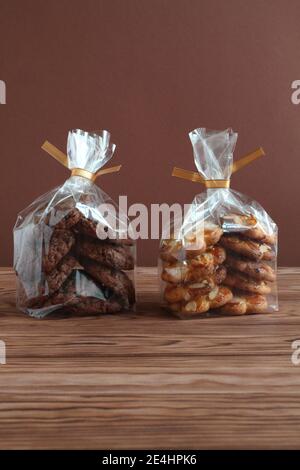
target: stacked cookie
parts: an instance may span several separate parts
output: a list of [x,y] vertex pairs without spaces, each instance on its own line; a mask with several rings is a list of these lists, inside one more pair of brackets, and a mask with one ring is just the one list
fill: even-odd
[[193,233],[186,235],[183,239],[177,240],[173,238],[164,240],[162,242],[160,250],[160,257],[162,264],[161,278],[165,282],[163,294],[167,309],[181,316],[193,315],[204,313],[212,309],[218,309],[230,301],[233,296],[230,288],[226,287],[223,282],[226,277],[227,273],[224,263],[226,256],[225,249],[218,243],[223,233],[221,228],[212,224],[205,224],[200,237]]
[[29,298],[23,288],[21,296],[21,307],[28,309],[46,309],[65,308],[67,312],[88,314],[99,313],[112,313],[129,308],[135,303],[135,289],[129,272],[134,270],[134,249],[132,240],[108,239],[100,240],[97,235],[97,222],[84,216],[78,209],[74,208],[70,210],[53,225],[57,215],[54,210],[48,215],[43,227],[43,251],[40,281],[35,292],[39,294]]
[[272,285],[276,279],[275,269],[271,265],[276,255],[275,251],[276,237],[272,235],[267,235],[255,220],[255,227],[251,227],[254,221],[250,220],[249,228],[245,226],[246,221],[234,218],[235,226],[242,226],[243,230],[239,232],[224,232],[220,227],[206,224],[197,244],[195,235],[178,240],[173,238],[161,241],[160,256],[162,265],[161,278],[164,282],[163,289],[163,296],[167,309],[183,317],[190,315],[200,314],[216,309],[216,313],[236,315],[248,313],[260,313],[268,311],[268,304],[267,295],[271,293]]
[[268,303],[267,296],[272,292],[272,284],[276,279],[275,269],[271,266],[276,255],[275,251],[276,235],[267,235],[259,225],[254,228],[250,228],[238,233],[227,233],[222,236],[220,243],[227,251],[226,260],[227,275],[224,281],[225,285],[231,288],[233,294],[233,298],[226,305],[221,308],[221,312],[226,314],[239,315],[247,313],[262,313],[268,311]]

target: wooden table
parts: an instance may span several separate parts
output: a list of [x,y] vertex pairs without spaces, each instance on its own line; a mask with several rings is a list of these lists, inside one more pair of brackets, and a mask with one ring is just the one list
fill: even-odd
[[83,449],[174,448],[198,449],[207,448],[300,448],[300,367],[291,363],[292,342],[300,337],[300,268],[282,268],[279,275],[280,313],[268,315],[191,320],[183,321],[174,318],[160,310],[155,268],[140,268],[138,275],[139,305],[136,313],[97,317],[36,320],[17,312],[14,305],[14,275],[10,269],[4,268],[0,272],[0,339],[6,341],[7,365],[0,365],[0,447],[26,449],[32,448]]

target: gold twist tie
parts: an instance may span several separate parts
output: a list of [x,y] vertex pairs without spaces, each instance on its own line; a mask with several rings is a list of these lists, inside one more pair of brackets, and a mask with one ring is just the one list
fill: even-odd
[[[118,165],[116,166],[98,170],[95,174],[87,170],[79,168],[75,168],[71,169],[71,176],[80,176],[90,180],[93,182],[95,181],[97,177],[106,174],[117,172],[120,170],[122,165]],[[68,169],[68,159],[66,155],[51,143],[47,141],[45,141],[41,148],[54,158],[60,163]]]
[[[202,177],[198,172],[189,171],[178,167],[174,167],[172,172],[172,176],[182,178],[193,182],[197,182],[205,185],[206,188],[230,188],[230,179],[225,179],[207,180]],[[249,154],[248,154],[239,160],[233,163],[231,172],[232,174],[236,172],[245,166],[249,164],[258,158],[263,156],[266,154],[261,146],[260,148]]]

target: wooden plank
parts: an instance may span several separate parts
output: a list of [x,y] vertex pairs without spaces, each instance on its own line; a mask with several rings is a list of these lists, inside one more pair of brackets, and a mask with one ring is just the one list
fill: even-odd
[[138,277],[139,304],[135,313],[108,316],[36,320],[16,311],[14,303],[15,279],[11,269],[0,268],[0,338],[7,343],[7,365],[0,365],[0,448],[71,448],[108,448],[112,449],[141,448],[299,448],[300,442],[300,368],[291,363],[292,342],[300,337],[300,268],[280,268],[279,275],[280,313],[256,316],[207,318],[185,321],[174,318],[159,308],[159,292],[155,268],[139,268]]
[[[191,449],[214,448],[294,448],[299,444],[300,420],[298,395],[274,397],[271,403],[267,402],[265,395],[243,395],[232,398],[221,394],[191,395],[170,396],[145,394],[137,396],[127,395],[109,397],[90,392],[84,395],[62,394],[50,394],[48,398],[40,397],[38,393],[16,396],[16,402],[12,402],[10,396],[0,395],[2,406],[2,425],[7,428],[0,442],[8,442],[11,447],[26,448],[81,448],[85,449],[102,448],[116,449],[137,448],[187,448]],[[283,404],[289,400],[289,407]],[[20,437],[20,429],[24,430]]]

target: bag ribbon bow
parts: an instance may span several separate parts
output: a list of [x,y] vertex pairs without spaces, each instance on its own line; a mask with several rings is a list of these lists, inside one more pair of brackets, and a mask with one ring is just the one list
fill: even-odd
[[[172,176],[181,178],[186,179],[193,182],[197,182],[205,185],[206,188],[230,188],[230,179],[213,179],[209,180],[204,178],[197,172],[190,171],[176,167],[173,168]],[[256,159],[265,155],[265,153],[262,147],[261,147],[256,150],[245,156],[232,164],[232,174],[249,164]]]
[[[120,170],[122,165],[119,165],[111,167],[105,169],[101,169],[94,173],[84,169],[80,168],[73,168],[71,171],[71,176],[81,176],[90,180],[93,182],[100,176],[106,174],[117,172]],[[55,146],[49,142],[45,141],[41,148],[54,158],[60,163],[68,169],[68,157],[60,150]]]

